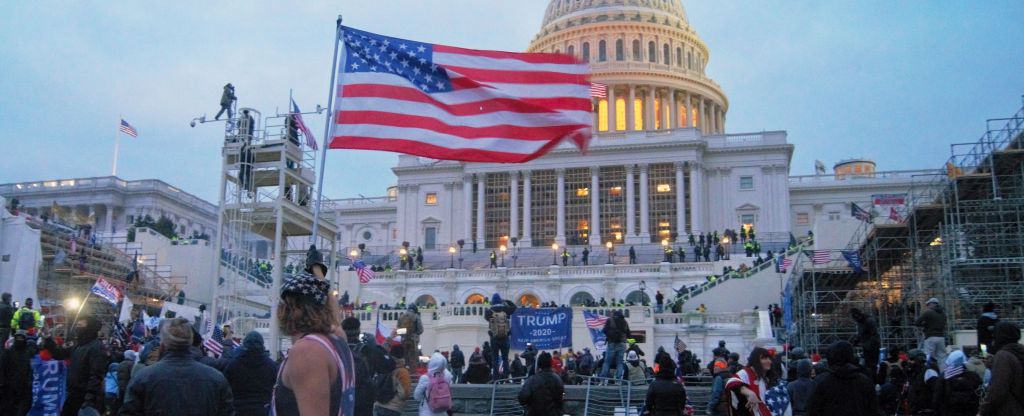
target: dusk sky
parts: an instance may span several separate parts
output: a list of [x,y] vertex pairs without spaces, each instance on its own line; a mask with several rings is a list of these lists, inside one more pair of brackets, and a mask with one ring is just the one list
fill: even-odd
[[[6,122],[0,133],[6,154],[0,168],[0,183],[109,175],[119,114],[139,130],[138,139],[122,136],[119,175],[126,179],[159,179],[215,203],[223,130],[221,125],[188,126],[192,117],[216,114],[222,85],[235,84],[240,106],[258,108],[266,115],[286,111],[289,88],[304,111],[327,104],[335,16],[342,13],[346,25],[387,35],[472,48],[523,51],[538,30],[548,0],[495,1],[467,0],[404,1],[377,0],[306,3],[292,2],[15,2],[6,4],[0,22],[0,101]],[[949,144],[975,141],[985,132],[985,119],[1008,117],[1021,107],[1024,90],[1024,3],[1018,0],[980,1],[703,1],[684,1],[689,21],[712,52],[706,74],[720,84],[729,99],[727,133],[785,130],[796,148],[790,174],[811,174],[816,158],[828,165],[853,157],[875,159],[879,170],[940,168],[949,156]],[[398,161],[395,153],[336,150],[329,151],[324,194],[331,198],[382,195],[395,178],[390,169]],[[306,116],[312,130],[322,141],[324,116]]]

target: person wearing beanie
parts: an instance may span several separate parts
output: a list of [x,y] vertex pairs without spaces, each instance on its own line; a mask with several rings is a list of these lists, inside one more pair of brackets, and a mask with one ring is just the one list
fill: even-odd
[[252,416],[265,415],[270,401],[278,369],[277,363],[270,359],[265,347],[263,337],[256,330],[246,334],[239,352],[227,365],[224,370],[224,374],[232,390],[235,409],[238,416]]
[[830,346],[827,355],[830,371],[817,377],[814,381],[814,387],[806,407],[807,415],[865,416],[878,414],[878,402],[873,381],[864,373],[861,367],[856,364],[853,345],[845,341],[839,341]]
[[811,360],[803,357],[790,362],[794,365],[793,373],[794,381],[788,383],[786,387],[791,401],[793,416],[807,416],[807,407],[813,387],[813,368]]
[[634,385],[645,385],[647,380],[646,367],[640,360],[639,355],[634,351],[629,351],[626,355],[626,362],[625,364],[627,373],[627,380]]
[[105,382],[109,361],[102,343],[98,338],[102,323],[93,316],[88,316],[77,321],[74,328],[75,346],[57,353],[58,358],[70,357],[70,364],[68,368],[67,391],[67,397],[62,414],[69,415],[77,415],[79,410],[85,408],[91,408],[103,413],[105,404]]
[[518,395],[518,402],[526,407],[526,416],[558,416],[563,414],[564,385],[561,379],[551,371],[552,361],[551,355],[545,351],[537,356],[537,373],[526,380]]
[[160,328],[162,357],[159,362],[141,369],[128,385],[124,403],[119,414],[128,416],[160,414],[184,414],[229,415],[235,414],[232,391],[226,378],[217,370],[196,361],[189,351],[193,341],[193,329],[188,320],[183,318],[164,319]]
[[395,393],[391,400],[386,403],[374,402],[374,415],[381,416],[401,416],[403,410],[408,399],[412,394],[411,377],[404,361],[405,353],[404,348],[400,345],[395,345],[391,347],[389,354],[393,361],[394,368],[389,369],[390,373],[383,371],[380,373],[389,374]]
[[1024,370],[1024,347],[1019,342],[1022,333],[1018,326],[1010,322],[1003,321],[994,325],[992,333],[992,347],[989,352],[996,351],[992,359],[991,370],[992,374],[987,395],[982,400],[979,413],[983,416],[997,416],[1024,415],[1024,397],[1020,397],[1020,392],[1024,391],[1024,377],[1020,377]]
[[32,406],[33,398],[33,378],[32,367],[33,351],[28,345],[27,331],[19,330],[12,335],[11,348],[4,350],[0,347],[0,398],[0,413],[23,415],[28,413]]
[[484,318],[488,323],[488,331],[490,348],[489,355],[485,357],[492,367],[492,377],[495,381],[500,378],[505,378],[510,374],[509,361],[509,353],[511,346],[511,319],[517,308],[513,302],[504,300],[498,293],[494,293],[491,298],[491,307],[485,311]]
[[934,360],[938,363],[940,372],[944,368],[946,356],[946,327],[947,319],[943,309],[937,298],[930,298],[926,303],[926,308],[916,320],[914,324],[922,329],[925,338],[919,347],[930,359]]
[[410,372],[415,372],[419,363],[419,353],[418,348],[420,336],[423,332],[423,326],[416,305],[412,304],[408,308],[399,318],[397,322],[396,330],[404,330],[405,334],[400,334],[401,338],[401,344],[404,348],[406,353],[405,360]]
[[992,347],[992,334],[995,325],[1000,321],[995,311],[995,304],[992,302],[988,302],[983,305],[983,310],[977,322],[977,337],[979,350]]
[[[676,379],[675,374],[676,365],[668,353],[662,352],[655,357],[655,361],[658,370],[653,381],[649,386],[646,396],[645,405],[651,416],[675,416],[683,414],[687,401],[686,388]],[[627,362],[632,361],[627,356]],[[629,353],[635,355],[634,351]]]

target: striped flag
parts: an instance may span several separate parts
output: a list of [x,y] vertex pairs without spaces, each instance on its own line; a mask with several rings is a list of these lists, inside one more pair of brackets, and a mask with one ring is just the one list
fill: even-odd
[[596,314],[588,311],[584,311],[583,314],[586,324],[596,351],[601,352],[605,352],[607,345],[607,339],[602,330],[609,317]]
[[684,341],[681,340],[678,336],[678,334],[676,334],[674,342],[674,346],[676,351],[680,353],[686,350],[687,346]]
[[364,262],[360,260],[355,262],[353,266],[356,270],[359,280],[361,284],[367,284],[376,276],[373,270],[366,266]]
[[851,209],[852,213],[851,213],[853,217],[865,222],[871,222],[871,213],[858,206],[856,203],[851,203]]
[[831,256],[829,250],[814,250],[812,257],[812,263],[816,265],[821,264],[829,263],[831,260]]
[[291,102],[292,110],[292,117],[297,126],[305,138],[307,147],[313,150],[317,150],[318,146],[315,137],[304,121],[299,108],[293,98]]
[[596,314],[588,312],[585,312],[584,315],[586,324],[588,328],[593,329],[602,329],[609,318],[609,317]]
[[123,295],[119,289],[111,284],[102,277],[99,277],[91,288],[90,292],[108,301],[113,305],[116,305],[121,299]]
[[137,130],[125,120],[121,119],[120,124],[119,131],[124,133],[134,138],[137,138],[138,134]]
[[793,259],[786,257],[780,256],[776,258],[776,268],[778,273],[785,273],[793,264]]
[[600,83],[591,83],[590,92],[591,97],[598,98],[607,98],[607,85]]
[[207,322],[213,326],[211,334],[205,338],[203,345],[208,351],[214,354],[214,357],[219,357],[223,352],[223,347],[222,343],[224,339],[224,334],[220,326],[212,323],[212,320]]
[[540,157],[567,138],[584,151],[591,136],[592,110],[588,65],[567,54],[519,53],[467,49],[384,36],[343,26],[339,34],[343,47],[338,69],[337,101],[332,110],[334,124],[329,148],[391,151],[436,159],[476,162],[521,163]]

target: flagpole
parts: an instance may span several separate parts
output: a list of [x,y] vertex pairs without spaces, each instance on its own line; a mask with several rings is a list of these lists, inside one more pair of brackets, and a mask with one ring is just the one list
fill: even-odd
[[119,148],[120,128],[120,124],[122,120],[121,115],[119,115],[119,119],[117,124],[117,128],[115,132],[115,142],[113,155],[112,176],[117,176],[117,171]]
[[340,34],[341,30],[342,16],[338,15],[336,22],[335,42],[330,85],[329,89],[330,91],[327,108],[328,113],[325,119],[324,135],[321,152],[321,158],[319,168],[319,176],[317,184],[317,198],[315,206],[311,239],[310,242],[315,244],[318,236],[319,224],[322,202],[322,194],[325,165],[327,150],[332,134],[334,118],[333,109],[334,98],[339,92],[336,85],[336,80],[338,65],[338,52],[340,41]]

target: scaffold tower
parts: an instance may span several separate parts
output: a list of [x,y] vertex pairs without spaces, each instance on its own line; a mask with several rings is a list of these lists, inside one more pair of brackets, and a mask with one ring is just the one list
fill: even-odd
[[[226,123],[220,178],[218,237],[215,248],[218,254],[217,277],[212,315],[216,324],[233,323],[236,333],[259,329],[269,337],[267,347],[275,355],[281,348],[281,338],[277,331],[275,312],[281,283],[285,273],[301,271],[313,232],[315,196],[313,191],[316,178],[315,151],[301,142],[295,121],[290,114],[279,114],[263,118],[260,112],[251,108],[243,108]],[[337,227],[333,218],[323,215],[320,219],[316,246],[320,248],[328,264],[336,260]],[[262,242],[271,248],[264,259],[257,247]],[[338,275],[332,266],[327,277],[332,283]],[[329,205],[322,208],[325,215],[334,212]]]

